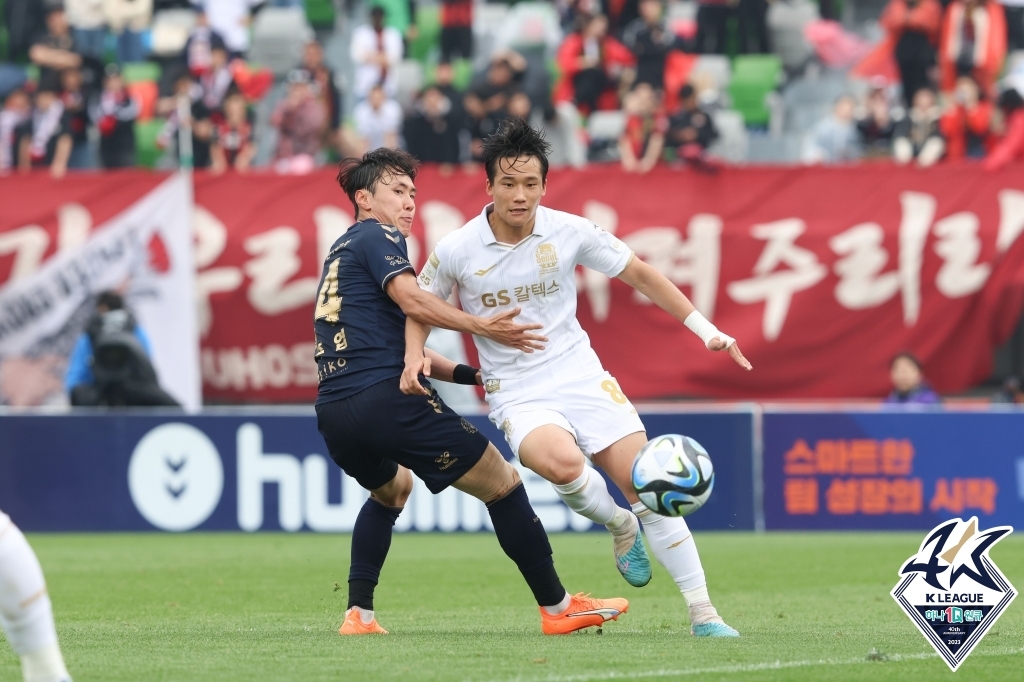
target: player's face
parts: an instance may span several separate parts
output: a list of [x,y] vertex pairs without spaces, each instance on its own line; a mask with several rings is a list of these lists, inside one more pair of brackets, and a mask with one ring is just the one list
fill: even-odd
[[415,202],[416,189],[411,179],[406,175],[397,175],[385,174],[378,183],[374,193],[368,197],[371,206],[370,210],[371,214],[382,222],[398,227],[404,236],[409,237],[416,207]]
[[540,161],[536,157],[531,156],[524,159],[505,158],[498,161],[493,184],[488,182],[487,191],[493,198],[496,217],[512,228],[523,228],[534,219],[541,198],[546,192]]

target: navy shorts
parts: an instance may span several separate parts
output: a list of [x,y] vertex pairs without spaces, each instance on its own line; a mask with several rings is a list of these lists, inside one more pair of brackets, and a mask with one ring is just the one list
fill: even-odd
[[317,405],[318,428],[334,461],[363,487],[369,490],[380,488],[394,478],[400,464],[421,478],[432,493],[439,493],[463,476],[481,459],[490,442],[475,427],[442,402],[435,390],[424,382],[431,392],[430,396],[409,396],[399,390],[399,376],[378,383],[350,397]]

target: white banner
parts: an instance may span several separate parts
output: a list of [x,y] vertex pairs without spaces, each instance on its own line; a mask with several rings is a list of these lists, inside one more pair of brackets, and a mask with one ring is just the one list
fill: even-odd
[[56,254],[34,272],[0,288],[0,405],[60,405],[69,402],[62,382],[71,350],[93,312],[94,296],[105,289],[123,293],[127,306],[151,341],[153,361],[161,386],[191,412],[201,408],[201,390],[194,288],[194,263],[191,224],[192,190],[190,178],[177,174],[90,233],[79,247]]

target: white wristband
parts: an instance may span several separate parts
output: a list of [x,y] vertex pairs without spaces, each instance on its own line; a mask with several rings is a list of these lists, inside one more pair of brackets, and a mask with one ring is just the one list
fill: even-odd
[[707,348],[712,339],[717,337],[725,342],[725,349],[735,343],[735,339],[723,333],[712,323],[708,320],[698,311],[695,310],[685,318],[684,322],[685,326],[701,339]]

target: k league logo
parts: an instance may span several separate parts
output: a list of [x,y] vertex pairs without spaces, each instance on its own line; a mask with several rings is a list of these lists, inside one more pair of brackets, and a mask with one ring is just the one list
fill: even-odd
[[204,522],[218,506],[223,490],[223,466],[217,449],[207,436],[197,428],[184,423],[168,423],[152,429],[139,442],[133,452],[128,469],[129,490],[136,508],[147,521],[161,530],[174,531],[191,530]]
[[979,531],[976,516],[966,522],[958,518],[941,524],[928,533],[917,554],[911,557],[900,570],[901,580],[890,593],[952,671],[956,671],[1015,597],[1017,593],[989,556],[989,549],[1012,531],[1012,527],[1005,526]]

